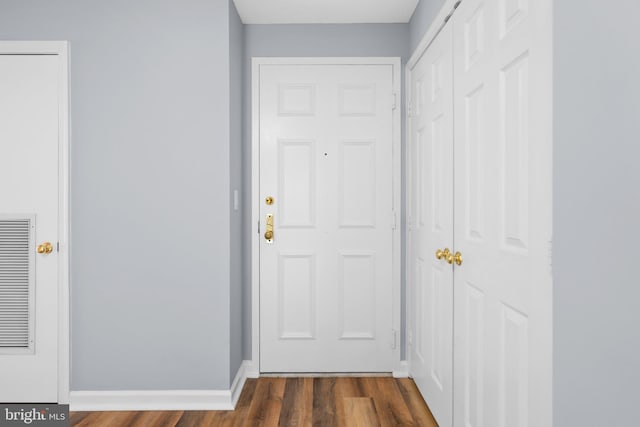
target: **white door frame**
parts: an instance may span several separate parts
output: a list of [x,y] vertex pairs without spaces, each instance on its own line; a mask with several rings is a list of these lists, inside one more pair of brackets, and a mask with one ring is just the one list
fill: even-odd
[[[462,0],[445,0],[439,12],[426,32],[408,61],[405,70],[405,93],[407,117],[406,124],[406,144],[405,157],[406,165],[410,164],[413,153],[411,151],[411,134],[412,89],[411,82],[413,70],[421,58],[440,32],[447,20],[454,11],[457,3]],[[405,323],[407,331],[407,371],[410,377],[412,370],[409,344],[414,340],[412,326],[415,314],[411,304],[406,304]],[[407,237],[405,243],[405,249],[406,259],[410,261],[412,252],[411,248],[410,229],[412,219],[407,216]],[[407,165],[405,172],[407,206],[412,193],[411,182],[411,169]],[[409,268],[407,272],[406,295],[406,301],[413,301],[414,297],[411,288],[411,272]]]
[[59,172],[58,181],[59,190],[58,255],[58,404],[68,404],[69,400],[70,374],[70,349],[69,254],[69,153],[70,146],[69,127],[69,86],[68,77],[69,46],[67,41],[0,41],[0,55],[21,54],[46,55],[59,55],[59,105],[58,168]]
[[260,277],[260,240],[258,232],[258,226],[260,219],[259,191],[260,187],[259,113],[260,65],[391,65],[393,69],[393,90],[396,98],[392,121],[393,131],[393,157],[392,161],[393,179],[393,209],[395,213],[395,226],[393,230],[392,266],[393,288],[392,315],[392,327],[396,336],[392,369],[395,376],[406,376],[401,360],[401,231],[400,223],[401,199],[401,62],[399,57],[284,57],[253,57],[252,62],[252,143],[252,158],[251,162],[252,180],[251,195],[252,199],[251,212],[252,225],[251,229],[252,269],[251,287],[252,291],[251,303],[252,307],[252,356],[250,372],[254,376],[259,375],[260,369],[260,317],[259,313]]

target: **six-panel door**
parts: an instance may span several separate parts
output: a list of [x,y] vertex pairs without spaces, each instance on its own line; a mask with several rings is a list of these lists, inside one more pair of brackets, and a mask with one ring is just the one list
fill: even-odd
[[[260,366],[262,372],[388,372],[392,370],[392,147],[392,65],[266,65],[260,65],[260,228]],[[265,236],[268,215],[272,215],[273,227],[272,243]],[[267,197],[273,197],[273,204],[266,204]]]

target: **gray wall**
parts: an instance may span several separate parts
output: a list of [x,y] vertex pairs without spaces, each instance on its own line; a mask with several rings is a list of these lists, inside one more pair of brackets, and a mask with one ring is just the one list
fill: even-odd
[[554,1],[554,169],[554,238],[553,249],[554,297],[554,425],[558,427],[571,426],[638,426],[638,407],[640,403],[640,284],[637,271],[640,235],[640,171],[638,167],[640,124],[640,32],[637,22],[640,6],[636,0],[621,0],[613,3],[594,0],[584,0],[577,6],[574,2]]
[[412,55],[424,35],[444,4],[446,0],[420,0],[413,14],[409,23],[410,41],[410,51]]
[[[251,66],[251,57],[263,57],[382,56],[401,57],[403,66],[408,58],[409,36],[407,24],[324,24],[314,25],[245,25],[244,129],[243,142],[243,205],[247,207],[244,213],[245,238],[243,255],[244,267],[244,289],[243,296],[244,316],[243,320],[244,330],[244,359],[251,359],[251,230]],[[404,164],[404,109],[402,128],[403,136],[403,166]],[[402,231],[404,237],[404,215],[402,215]],[[404,301],[404,279],[402,300]]]
[[230,242],[231,260],[231,275],[230,292],[231,298],[230,317],[230,378],[233,379],[243,359],[242,354],[242,247],[243,238],[242,215],[243,203],[238,210],[233,210],[233,192],[238,190],[238,197],[241,197],[242,185],[242,136],[243,132],[242,113],[242,104],[244,53],[244,26],[241,21],[233,0],[228,0],[229,4],[230,88],[230,113],[231,123],[230,160],[231,184],[229,196],[232,208],[231,213],[231,238]]
[[225,389],[229,387],[230,330],[229,319],[230,247],[229,54],[229,23],[228,0],[109,0],[0,0],[0,40],[69,40],[71,48],[71,242],[72,390],[151,389]]

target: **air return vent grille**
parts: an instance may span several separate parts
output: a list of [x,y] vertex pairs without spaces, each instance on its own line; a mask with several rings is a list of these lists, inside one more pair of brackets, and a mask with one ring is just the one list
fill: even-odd
[[30,333],[31,304],[33,289],[32,284],[34,280],[32,266],[33,261],[32,238],[33,220],[29,218],[17,219],[0,219],[0,353],[5,353],[14,349],[29,349],[31,340]]

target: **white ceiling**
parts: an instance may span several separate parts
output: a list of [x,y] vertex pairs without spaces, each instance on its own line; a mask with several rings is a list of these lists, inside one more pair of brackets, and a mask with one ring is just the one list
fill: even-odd
[[419,0],[234,0],[243,24],[281,24],[304,23],[404,23],[408,22]]

